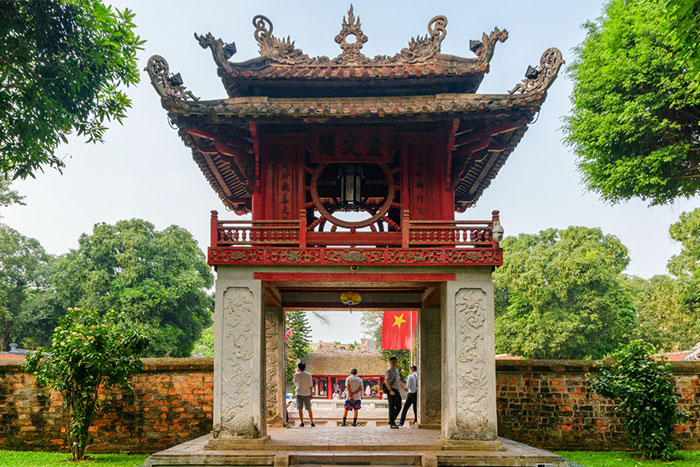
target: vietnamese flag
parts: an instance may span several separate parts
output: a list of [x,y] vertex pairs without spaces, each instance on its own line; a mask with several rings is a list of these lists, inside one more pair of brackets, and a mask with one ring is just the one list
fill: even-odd
[[403,349],[412,350],[413,348],[414,335],[417,322],[417,311],[387,311],[383,312],[382,341],[381,348],[387,350],[399,350]]

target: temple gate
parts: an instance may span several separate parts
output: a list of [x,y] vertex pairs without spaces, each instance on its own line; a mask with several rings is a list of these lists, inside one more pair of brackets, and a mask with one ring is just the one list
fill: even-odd
[[354,308],[365,310],[419,309],[420,426],[440,428],[443,444],[476,443],[480,449],[498,449],[496,413],[493,287],[490,273],[503,262],[499,241],[504,236],[497,210],[488,220],[461,220],[454,217],[475,204],[513,151],[540,108],[563,62],[559,49],[546,49],[538,67],[528,67],[526,78],[507,93],[494,95],[476,94],[498,42],[505,42],[509,33],[498,28],[469,43],[472,59],[442,54],[440,48],[446,36],[447,18],[438,15],[429,22],[426,35],[411,39],[408,46],[393,56],[366,57],[361,50],[367,39],[351,7],[335,40],[342,50],[336,58],[310,57],[294,46],[294,42],[274,36],[272,22],[262,15],[252,19],[260,56],[244,62],[231,63],[237,47],[207,34],[194,36],[202,47],[210,50],[228,97],[204,102],[185,88],[179,73],[171,74],[166,61],[158,55],[149,59],[147,71],[169,117],[202,172],[227,209],[250,219],[225,220],[212,210],[208,260],[216,269],[214,435],[208,446],[219,449],[266,442],[267,422],[278,423],[284,411],[284,309],[347,309],[339,294],[352,289],[364,298]]

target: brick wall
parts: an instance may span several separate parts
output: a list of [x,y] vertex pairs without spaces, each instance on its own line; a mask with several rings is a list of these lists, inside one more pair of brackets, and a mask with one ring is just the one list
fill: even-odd
[[[564,361],[524,360],[520,361],[497,361],[498,423],[499,435],[539,447],[552,449],[611,450],[628,448],[624,428],[613,416],[615,401],[599,397],[591,392],[586,381],[586,373],[596,370],[593,361]],[[687,449],[700,449],[700,362],[672,362],[680,408],[690,413],[690,419],[684,424],[676,427],[676,435]]]
[[[132,377],[133,395],[118,390],[102,391],[99,397],[112,405],[112,410],[104,415],[99,415],[90,429],[95,439],[89,450],[93,452],[134,452],[151,453],[210,432],[212,427],[213,362],[209,359],[144,359],[145,371]],[[21,361],[11,360],[0,360],[0,449],[17,449],[40,450],[49,446],[54,449],[67,448],[61,399],[59,394],[52,392],[43,393],[35,385],[34,378],[21,372]]]
[[[614,401],[601,398],[589,392],[584,374],[595,370],[593,362],[587,361],[497,361],[498,420],[499,435],[540,447],[555,449],[627,449],[623,427],[612,416]],[[96,440],[89,450],[93,452],[138,452],[151,453],[210,432],[212,427],[212,359],[144,359],[145,371],[132,377],[134,395],[113,391],[104,391],[100,396],[112,402],[113,410],[97,419],[91,429]],[[21,372],[21,361],[0,360],[0,449],[66,449],[61,400],[56,393],[43,394],[35,385],[33,378]],[[678,438],[685,443],[686,448],[700,449],[700,363],[679,363],[672,363],[681,407],[692,415],[684,425],[676,427]]]

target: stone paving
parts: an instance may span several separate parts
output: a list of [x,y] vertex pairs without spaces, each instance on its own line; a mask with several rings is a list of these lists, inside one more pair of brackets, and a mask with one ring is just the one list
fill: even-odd
[[272,448],[279,446],[287,446],[307,449],[313,447],[323,446],[338,449],[368,449],[372,447],[393,447],[404,450],[429,449],[440,449],[439,436],[439,431],[405,427],[397,430],[391,429],[387,426],[367,427],[332,427],[334,426],[310,428],[307,424],[304,428],[298,427],[269,429],[270,442],[266,444]]
[[205,448],[211,438],[210,434],[179,445],[153,455],[145,463],[145,467],[186,466],[268,465],[275,466],[302,465],[380,465],[463,466],[509,466],[532,467],[543,465],[555,467],[566,467],[567,463],[560,456],[505,439],[501,439],[504,451],[487,451],[447,448],[441,443],[439,430],[408,428],[393,430],[387,427],[306,427],[302,428],[269,428],[268,433],[270,438],[267,442],[233,450],[210,450]]

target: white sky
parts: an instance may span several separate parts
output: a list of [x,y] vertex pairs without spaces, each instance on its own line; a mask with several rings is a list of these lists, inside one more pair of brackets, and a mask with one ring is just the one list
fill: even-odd
[[[234,217],[226,212],[174,130],[170,128],[155,92],[143,72],[141,84],[127,91],[133,102],[124,126],[113,125],[102,145],[90,145],[74,140],[57,151],[67,165],[62,175],[52,169],[14,185],[26,198],[27,206],[15,206],[2,210],[3,221],[27,236],[36,237],[50,253],[61,254],[76,246],[79,235],[98,223],[130,218],[145,218],[161,229],[175,223],[190,230],[204,250],[208,244],[210,210],[219,209],[221,218]],[[670,206],[650,208],[638,200],[610,207],[583,188],[570,150],[562,144],[561,119],[568,111],[571,82],[562,74],[550,90],[540,115],[475,208],[459,217],[488,220],[493,209],[499,209],[506,234],[531,233],[550,227],[564,228],[570,225],[596,226],[619,237],[630,250],[631,262],[626,272],[646,277],[665,272],[666,261],[680,249],[668,236],[668,227],[682,213],[698,206],[698,198],[680,201]],[[428,21],[439,13],[448,17],[447,36],[442,45],[444,53],[470,57],[467,43],[496,26],[509,30],[510,38],[497,46],[490,70],[479,91],[485,93],[504,93],[522,79],[527,65],[538,65],[541,53],[551,45],[560,48],[566,61],[571,63],[571,49],[585,37],[579,25],[600,15],[601,1],[414,2],[354,0],[354,12],[361,18],[363,30],[369,39],[362,51],[369,56],[398,53],[412,36],[425,34]],[[173,72],[180,72],[188,89],[203,99],[224,98],[225,94],[209,51],[201,49],[192,34],[211,32],[226,42],[235,41],[238,51],[231,61],[242,61],[258,55],[251,22],[253,15],[264,14],[272,21],[276,37],[291,35],[297,46],[310,55],[336,56],[340,50],[334,40],[350,2],[308,1],[218,1],[123,1],[113,2],[119,8],[128,7],[134,11],[139,34],[148,41],[139,57],[140,70],[153,53],[166,57]],[[333,313],[331,328],[314,323],[314,339],[350,342],[360,337],[359,314]]]

